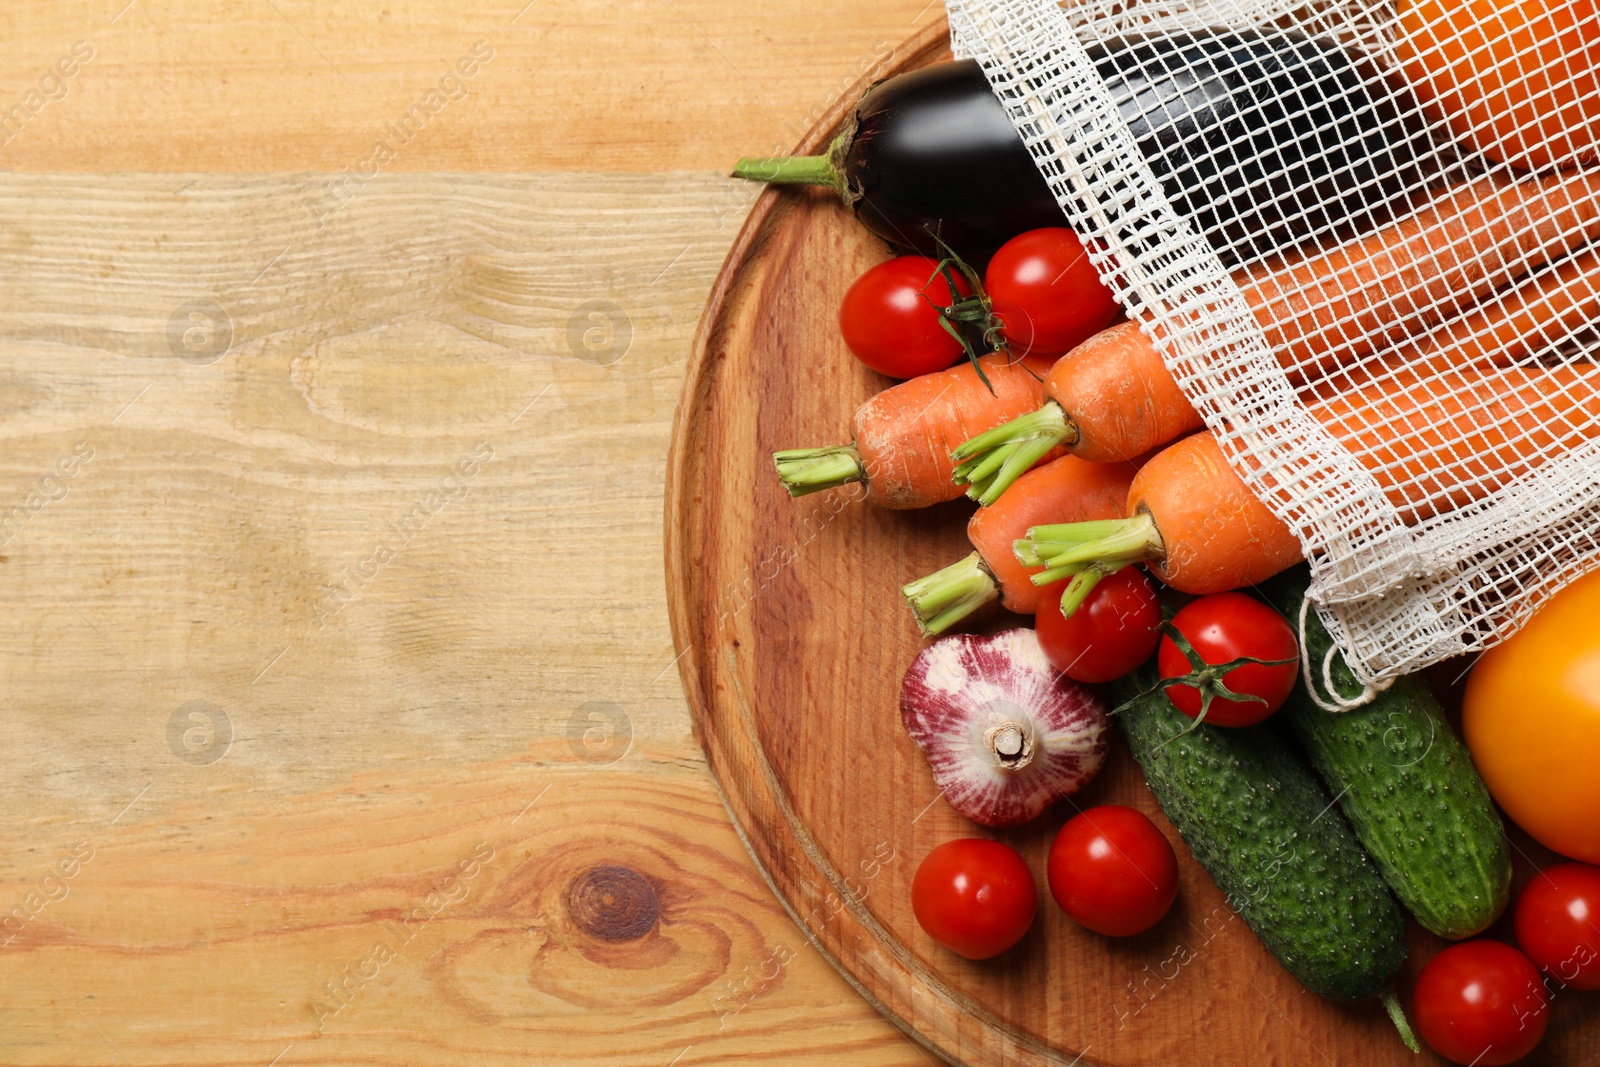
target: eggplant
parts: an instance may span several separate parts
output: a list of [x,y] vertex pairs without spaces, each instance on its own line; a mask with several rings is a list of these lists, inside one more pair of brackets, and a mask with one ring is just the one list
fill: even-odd
[[[1374,100],[1354,60],[1342,48],[1283,30],[1239,32],[1210,31],[1107,43],[1090,49],[1090,56],[1164,191],[1230,267],[1281,251],[1383,206],[1403,191],[1421,136],[1383,96]],[[735,177],[776,183],[821,185],[833,189],[869,230],[900,248],[937,255],[933,232],[965,258],[980,263],[1006,240],[1028,229],[1066,225],[1065,215],[975,60],[941,63],[879,82],[868,90],[825,155],[743,159],[733,171]],[[1140,236],[1125,233],[1123,239],[1137,249]]]
[[824,156],[742,159],[732,172],[735,177],[781,184],[811,184],[832,188],[870,231],[896,246],[929,255],[939,255],[932,231],[970,262],[980,263],[1009,238],[1030,229],[1067,225],[1065,215],[975,60],[939,63],[880,81],[869,88]]
[[1424,130],[1394,106],[1387,92],[1374,97],[1351,55],[1340,47],[1282,30],[1233,33],[1205,32],[1119,43],[1090,52],[1135,140],[1176,211],[1195,226],[1229,267],[1266,258],[1388,207],[1416,179],[1419,155],[1428,148]]

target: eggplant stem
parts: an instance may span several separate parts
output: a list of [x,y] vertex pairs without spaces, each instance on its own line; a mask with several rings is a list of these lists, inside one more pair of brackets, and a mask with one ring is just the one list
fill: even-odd
[[1078,436],[1076,428],[1059,405],[1048,400],[1041,408],[968,440],[950,454],[957,465],[953,473],[955,482],[969,485],[967,495],[986,506],[993,503],[1013,482],[1058,445],[1076,443]]
[[778,185],[789,184],[820,186],[840,192],[842,181],[828,155],[791,157],[748,157],[740,159],[733,168],[732,177]]
[[829,188],[845,202],[846,206],[852,206],[852,197],[844,175],[843,162],[855,135],[855,124],[853,120],[835,138],[825,154],[813,156],[767,157],[744,157],[736,163],[731,173],[736,178],[773,184],[802,184]]
[[901,593],[911,608],[922,633],[927,636],[935,636],[964,619],[978,609],[999,597],[999,588],[991,573],[986,569],[978,552],[974,551],[960,561],[902,586]]
[[855,444],[806,449],[783,450],[773,453],[774,463],[781,482],[792,498],[852,483],[866,482],[867,476],[864,464]]

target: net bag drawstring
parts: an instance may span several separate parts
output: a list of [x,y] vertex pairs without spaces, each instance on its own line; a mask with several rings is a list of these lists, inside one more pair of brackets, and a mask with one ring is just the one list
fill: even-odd
[[1312,701],[1322,710],[1333,713],[1350,711],[1369,703],[1393,684],[1395,677],[1389,677],[1373,682],[1365,682],[1360,693],[1350,698],[1343,697],[1332,679],[1331,670],[1334,658],[1339,652],[1337,644],[1331,644],[1322,658],[1321,673],[1324,688],[1331,698],[1331,702],[1321,698],[1313,678],[1311,658],[1305,654],[1309,646],[1307,638],[1308,613],[1311,604],[1310,597],[1301,599],[1297,628],[1301,651],[1301,671],[1306,690]]

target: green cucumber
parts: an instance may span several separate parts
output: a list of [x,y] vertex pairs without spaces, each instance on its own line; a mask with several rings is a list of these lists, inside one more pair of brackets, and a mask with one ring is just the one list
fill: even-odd
[[[1497,919],[1509,900],[1512,866],[1503,824],[1464,746],[1451,730],[1425,678],[1404,677],[1357,709],[1335,712],[1324,709],[1299,685],[1278,716],[1294,733],[1330,789],[1338,791],[1340,808],[1396,895],[1423,927],[1445,938],[1460,939],[1481,932]],[[1320,699],[1325,705],[1354,700],[1364,691],[1314,610],[1305,611],[1303,651]],[[1297,626],[1307,583],[1307,570],[1300,566],[1259,590]]]
[[1150,690],[1156,679],[1150,663],[1114,686],[1124,705],[1115,716],[1164,811],[1235,910],[1283,966],[1312,991],[1334,1000],[1355,1001],[1382,994],[1406,958],[1404,915],[1378,871],[1334,806],[1332,796],[1271,723],[1237,729],[1198,724],[1175,709],[1163,692]]

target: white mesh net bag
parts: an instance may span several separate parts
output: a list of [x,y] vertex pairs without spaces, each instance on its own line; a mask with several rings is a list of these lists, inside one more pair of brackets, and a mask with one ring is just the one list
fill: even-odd
[[[1093,240],[1096,267],[1157,348],[1243,481],[1298,536],[1312,569],[1311,598],[1359,677],[1376,683],[1507,637],[1554,590],[1600,562],[1600,248],[1600,167],[1600,21],[1595,0],[1548,0],[1518,7],[1493,0],[1303,3],[1280,0],[1136,0],[1063,9],[1050,0],[946,0],[954,50],[980,64],[1074,227]],[[1221,77],[1253,104],[1217,118],[1199,161],[1169,153],[1177,97]],[[1275,299],[1246,298],[1245,280],[1269,278]],[[1296,247],[1295,270],[1275,270],[1274,254]]]

